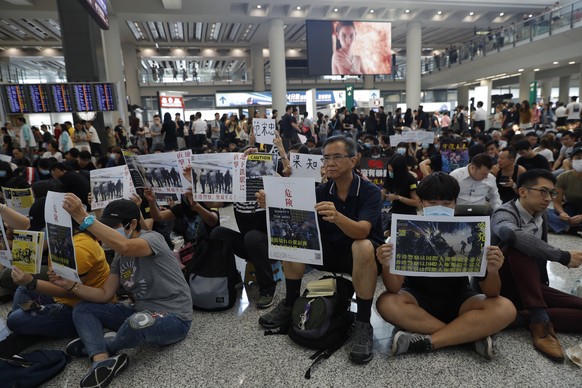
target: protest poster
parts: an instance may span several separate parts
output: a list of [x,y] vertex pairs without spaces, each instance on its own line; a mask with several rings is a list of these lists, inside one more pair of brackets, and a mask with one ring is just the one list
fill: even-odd
[[390,158],[386,157],[376,158],[366,158],[362,157],[360,160],[360,169],[361,173],[365,176],[373,183],[382,189],[384,185],[384,183],[387,173],[387,165]]
[[31,207],[34,201],[33,194],[31,188],[18,189],[2,187],[3,194],[5,199],[5,204],[9,207],[21,214],[28,216]]
[[316,203],[315,182],[314,178],[298,178],[264,177],[264,183],[266,196],[268,245],[269,257],[280,260],[304,263],[314,265],[323,265],[321,238],[317,215],[314,207]]
[[90,179],[91,191],[93,199],[91,206],[92,210],[104,208],[112,201],[124,198],[128,200],[132,192],[129,168],[125,165],[101,169],[97,169],[90,171]]
[[3,221],[0,216],[0,234],[1,232],[0,241],[0,264],[8,268],[12,268],[12,255],[9,244],[7,239]]
[[252,123],[252,129],[254,133],[256,143],[267,144],[273,145],[273,139],[275,138],[276,124],[275,119],[267,119],[253,118]]
[[145,176],[145,172],[138,159],[138,155],[130,151],[123,150],[123,155],[126,165],[129,170],[130,176],[133,183],[134,188],[136,189],[148,187],[147,182]]
[[44,232],[18,230],[13,231],[12,258],[12,266],[17,267],[24,272],[31,274],[39,274],[41,269],[44,237]]
[[49,250],[49,257],[52,268],[58,276],[81,283],[78,273],[78,268],[76,260],[75,248],[73,242],[72,218],[63,208],[63,204],[65,193],[60,193],[48,191],[45,204],[45,215],[47,239]]
[[389,136],[391,146],[395,146],[402,142],[408,143],[429,144],[434,144],[435,133],[430,131],[417,130],[415,131],[404,131],[400,134],[397,134]]
[[263,177],[268,176],[276,176],[277,158],[274,154],[268,153],[254,153],[246,155],[246,201],[251,202],[257,201],[255,195],[260,189],[263,189]]
[[159,206],[172,206],[181,203],[181,195],[179,195],[175,193],[154,193],[155,198],[156,202]]
[[187,166],[183,156],[181,163],[178,159],[178,152],[168,152],[166,153],[157,153],[146,155],[141,155],[137,157],[138,164],[142,169],[146,182],[146,186],[152,188],[153,193],[185,193],[190,186],[190,182],[184,177],[182,165]]
[[191,163],[192,167],[192,188],[193,200],[200,201],[244,202],[246,198],[246,161],[242,153],[216,153],[212,154],[198,154],[192,155]]
[[435,216],[417,216],[392,214],[391,240],[394,245],[393,257],[390,263],[390,272],[396,275],[438,277],[484,276],[486,268],[486,247],[490,245],[490,232],[489,217],[457,217]]
[[291,167],[292,171],[292,177],[307,177],[314,178],[317,183],[321,182],[321,168],[323,164],[323,155],[306,154],[302,154],[293,152],[288,154]]
[[442,160],[442,172],[449,173],[454,170],[458,168],[467,166],[469,163],[469,158],[468,147],[466,143],[440,143],[440,152]]

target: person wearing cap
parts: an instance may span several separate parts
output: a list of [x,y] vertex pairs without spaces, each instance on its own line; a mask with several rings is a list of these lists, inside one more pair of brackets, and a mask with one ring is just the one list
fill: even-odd
[[576,235],[582,231],[582,143],[578,143],[571,153],[569,159],[572,169],[564,172],[559,175],[557,179],[556,188],[557,195],[554,201],[554,210],[548,213],[548,222],[549,226],[554,232],[559,233],[565,232]]
[[[65,352],[70,355],[80,357],[89,356],[93,364],[81,381],[81,387],[97,387],[109,385],[110,380],[128,366],[128,356],[119,352],[123,349],[136,347],[144,343],[163,346],[183,340],[189,331],[193,316],[190,290],[174,256],[161,234],[154,231],[141,231],[140,222],[141,215],[138,205],[129,200],[122,199],[114,201],[106,206],[99,221],[87,213],[80,199],[73,194],[66,193],[62,206],[80,226],[81,230],[87,230],[116,252],[109,276],[103,284],[97,286],[64,279],[49,271],[51,282],[84,301],[78,304],[73,311],[73,319],[80,337],[67,345]],[[131,306],[110,302],[120,286],[131,295],[135,304]],[[103,335],[104,328],[114,331],[117,335],[106,339]]]

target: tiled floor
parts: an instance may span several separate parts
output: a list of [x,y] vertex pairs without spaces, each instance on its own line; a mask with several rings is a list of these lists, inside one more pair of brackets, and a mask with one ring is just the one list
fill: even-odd
[[[536,352],[532,347],[529,333],[524,330],[507,330],[496,337],[497,357],[492,361],[486,361],[476,354],[470,346],[439,350],[425,355],[406,355],[389,359],[388,353],[393,327],[385,322],[374,312],[373,319],[375,349],[374,359],[366,366],[357,366],[349,362],[347,347],[341,349],[314,369],[310,381],[303,377],[311,362],[308,357],[314,352],[298,346],[285,336],[265,336],[257,323],[260,313],[253,305],[258,296],[258,290],[252,286],[245,289],[232,310],[215,313],[196,313],[189,336],[182,342],[164,349],[148,347],[126,351],[130,358],[130,367],[113,381],[111,387],[300,387],[527,387],[582,387],[582,369],[569,361],[559,364],[550,361]],[[79,380],[89,365],[88,360],[74,360],[61,375],[49,383],[46,387],[61,387],[78,386]],[[576,279],[582,278],[582,269],[570,270],[558,264],[550,263],[552,285],[563,290],[570,291]],[[550,235],[550,242],[564,249],[582,249],[582,238]],[[582,342],[582,334],[575,335],[557,334],[564,347],[569,347]],[[63,348],[67,340],[42,342],[39,348]],[[224,225],[231,225],[233,221],[230,211],[222,211]],[[8,305],[0,305],[0,316],[5,317],[8,311]],[[284,296],[284,286],[281,282],[278,287],[278,300]],[[315,279],[319,274],[315,270],[307,276]],[[383,290],[379,279],[377,295]]]

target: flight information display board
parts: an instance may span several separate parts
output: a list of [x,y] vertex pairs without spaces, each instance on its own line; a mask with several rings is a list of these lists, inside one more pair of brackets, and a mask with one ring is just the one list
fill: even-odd
[[14,114],[29,113],[29,106],[26,97],[26,88],[22,85],[5,85],[4,89],[8,105],[9,113]]
[[75,111],[80,112],[95,111],[95,107],[93,99],[92,88],[92,84],[72,84],[72,88],[75,105]]
[[95,92],[97,109],[99,111],[113,111],[117,110],[117,105],[112,83],[102,83],[100,84],[94,84],[94,88]]
[[31,109],[32,113],[47,113],[52,112],[50,104],[50,99],[48,91],[47,85],[41,84],[32,84],[27,86],[31,104]]
[[50,87],[52,98],[53,106],[55,112],[73,112],[73,107],[71,103],[71,98],[69,89],[67,84],[51,84]]

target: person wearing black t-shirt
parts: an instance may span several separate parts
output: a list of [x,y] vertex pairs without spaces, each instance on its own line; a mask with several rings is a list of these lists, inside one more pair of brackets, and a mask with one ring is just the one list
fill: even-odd
[[392,157],[387,166],[388,172],[382,192],[385,198],[392,202],[391,213],[417,215],[418,196],[416,194],[417,180],[408,170],[406,160],[403,156],[397,154]]
[[534,169],[541,169],[550,170],[550,166],[548,160],[543,156],[533,151],[530,142],[527,140],[521,140],[516,143],[514,147],[516,152],[521,157],[517,160],[516,164],[522,166],[528,171]]
[[290,145],[300,142],[298,135],[300,129],[295,118],[292,113],[294,109],[291,105],[286,107],[286,112],[281,118],[279,123],[280,127],[280,133],[283,140],[284,148],[288,152]]

